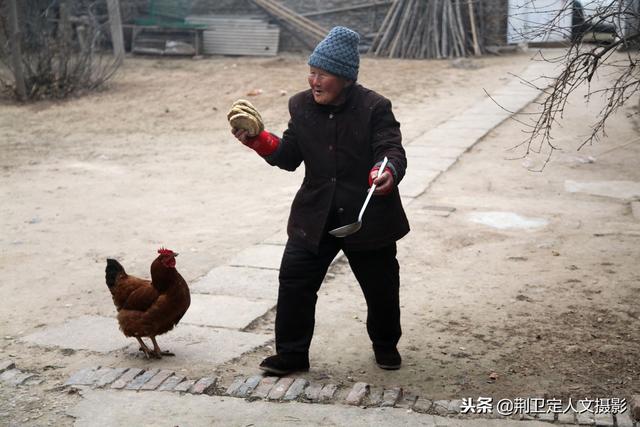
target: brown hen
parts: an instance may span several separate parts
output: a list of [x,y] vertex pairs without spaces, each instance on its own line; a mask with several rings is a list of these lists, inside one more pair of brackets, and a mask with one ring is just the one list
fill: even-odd
[[[140,345],[140,350],[144,352],[147,358],[152,357],[159,358],[163,355],[173,355],[173,353],[161,351],[155,337],[171,330],[180,320],[190,306],[190,293],[187,283],[175,268],[176,262],[175,258],[178,254],[170,250],[162,248],[158,250],[159,255],[152,263],[150,269],[151,281],[128,275],[120,263],[113,259],[107,259],[107,264],[105,272],[106,280],[118,313],[117,318],[121,329],[125,336],[136,338]],[[153,351],[143,342],[142,337],[149,337],[153,344]]]

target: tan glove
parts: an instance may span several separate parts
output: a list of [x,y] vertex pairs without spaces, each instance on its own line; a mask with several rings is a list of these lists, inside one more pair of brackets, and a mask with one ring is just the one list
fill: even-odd
[[250,102],[242,99],[240,99],[235,101],[227,115],[228,120],[232,128],[239,129],[243,129],[247,131],[250,137],[254,137],[261,133],[264,129],[264,124],[261,115]]

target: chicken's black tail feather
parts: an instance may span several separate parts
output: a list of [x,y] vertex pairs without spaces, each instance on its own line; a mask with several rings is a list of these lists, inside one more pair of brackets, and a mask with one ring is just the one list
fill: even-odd
[[117,260],[113,259],[107,259],[107,265],[105,271],[106,284],[110,289],[115,285],[116,279],[119,273],[126,273],[123,267]]

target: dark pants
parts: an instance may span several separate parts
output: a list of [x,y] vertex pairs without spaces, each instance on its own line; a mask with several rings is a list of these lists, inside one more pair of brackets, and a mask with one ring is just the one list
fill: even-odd
[[[296,243],[290,239],[286,245],[279,273],[279,290],[276,320],[276,350],[278,354],[289,353],[308,354],[315,323],[315,308],[319,289],[331,262],[342,248],[342,240],[330,236],[322,242],[317,254]],[[396,257],[396,244],[395,243],[380,249],[364,251],[344,251],[353,272],[361,287],[368,305],[367,331],[374,346],[382,348],[395,347],[401,336],[399,296],[399,267]]]

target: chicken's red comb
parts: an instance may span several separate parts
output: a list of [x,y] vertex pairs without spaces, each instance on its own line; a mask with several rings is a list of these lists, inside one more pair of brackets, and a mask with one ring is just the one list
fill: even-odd
[[172,255],[175,253],[172,250],[161,247],[158,251],[159,254],[164,255]]

